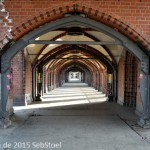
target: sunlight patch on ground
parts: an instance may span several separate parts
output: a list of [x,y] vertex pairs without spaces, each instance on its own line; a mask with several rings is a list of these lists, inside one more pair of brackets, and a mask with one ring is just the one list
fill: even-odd
[[47,93],[43,96],[41,97],[42,101],[40,102],[36,102],[32,104],[26,106],[14,107],[14,110],[30,109],[37,108],[48,108],[66,106],[82,105],[86,104],[101,103],[106,101],[107,99],[106,95],[101,93],[94,89],[90,87],[84,86],[85,84],[82,85],[80,82],[78,88],[77,85],[79,84],[75,83],[76,84],[72,83],[68,84],[67,82],[67,85],[65,85],[62,87],[57,88],[52,91]]

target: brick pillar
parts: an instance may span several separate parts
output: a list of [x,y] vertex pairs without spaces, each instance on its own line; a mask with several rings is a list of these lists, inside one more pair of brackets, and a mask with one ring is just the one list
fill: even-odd
[[29,104],[33,101],[32,96],[32,68],[31,63],[26,55],[25,60],[25,99],[27,104]]
[[42,89],[44,95],[45,92],[46,94],[47,85],[47,81],[46,80],[47,76],[47,72],[46,67],[44,67],[43,76],[43,82],[42,87],[43,85],[43,91]]
[[102,93],[106,93],[107,81],[107,75],[106,70],[103,70],[100,75],[100,83],[99,88],[100,86],[100,90]]
[[118,101],[117,102],[121,105],[125,104],[124,103],[124,88],[125,74],[125,64],[124,66],[125,62],[125,56],[122,56],[119,61],[118,68]]
[[49,85],[50,87],[50,73],[48,68],[47,73],[47,89],[48,93],[50,90]]
[[102,85],[103,83],[102,88],[103,86],[102,90],[103,88],[103,93],[106,93],[107,91],[107,70],[103,70],[103,81]]
[[51,90],[55,89],[54,88],[54,72],[55,71],[51,70]]
[[26,104],[25,101],[25,85],[24,81],[25,83],[24,70],[24,56],[22,51],[20,51],[20,52],[16,54],[12,61],[13,77],[13,102],[14,106],[24,106]]

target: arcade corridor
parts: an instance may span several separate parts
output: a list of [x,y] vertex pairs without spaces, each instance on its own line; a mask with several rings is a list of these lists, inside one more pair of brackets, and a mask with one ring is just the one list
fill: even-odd
[[[48,104],[53,105],[68,105],[70,97],[65,96],[66,100],[61,101],[60,97],[63,92],[61,88],[67,87],[68,84],[79,84],[84,83],[87,87],[97,91],[95,94],[87,94],[85,88],[79,90],[74,89],[81,100],[76,100],[76,96],[72,95],[72,104],[81,103],[85,105],[91,101],[85,99],[94,96],[94,100],[95,104],[101,100],[102,93],[108,101],[104,104],[112,106],[119,104],[123,108],[132,109],[138,117],[137,124],[143,128],[150,128],[150,56],[149,33],[149,19],[145,13],[149,12],[149,2],[145,1],[136,0],[137,4],[135,7],[135,0],[124,4],[124,1],[106,0],[106,2],[99,0],[92,4],[92,1],[84,2],[79,0],[75,1],[69,1],[63,0],[59,3],[55,1],[47,0],[42,1],[38,0],[15,0],[11,1],[7,0],[0,0],[0,25],[2,25],[0,39],[0,61],[1,65],[0,70],[0,83],[1,87],[0,98],[0,119],[5,127],[11,126],[11,116],[15,113],[14,109],[17,105],[19,109],[25,106],[30,107],[43,105],[44,107],[48,107]],[[59,92],[58,97],[51,96],[50,92],[54,94],[57,90]],[[133,7],[135,12],[125,13],[130,11]],[[66,88],[69,92],[71,88]],[[144,22],[140,22],[144,18]],[[110,9],[105,8],[110,6]],[[136,13],[140,10],[141,13]],[[118,8],[118,13],[116,8]]]
[[25,150],[44,149],[79,150],[150,150],[150,0],[47,0],[0,0],[0,150],[13,149]]

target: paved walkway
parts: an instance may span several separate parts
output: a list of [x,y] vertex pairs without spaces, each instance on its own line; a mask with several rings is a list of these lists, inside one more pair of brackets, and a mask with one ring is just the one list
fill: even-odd
[[[40,149],[38,150],[47,149],[77,150],[150,150],[150,140],[148,136],[150,132],[149,130],[139,128],[136,123],[138,117],[134,114],[134,110],[130,108],[126,108],[114,103],[107,102],[105,95],[84,84],[78,83],[63,84],[64,86],[56,89],[42,97],[42,101],[35,104],[29,105],[25,107],[15,107],[15,115],[13,118],[13,123],[11,128],[7,129],[0,129],[0,146],[1,146],[0,150],[5,148],[3,147],[7,145],[5,149],[20,149],[18,150],[27,149]],[[11,146],[8,148],[8,144]]]

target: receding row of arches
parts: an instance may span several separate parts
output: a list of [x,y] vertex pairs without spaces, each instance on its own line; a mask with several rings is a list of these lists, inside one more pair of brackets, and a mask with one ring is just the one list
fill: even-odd
[[[19,85],[14,85],[9,77],[14,74],[11,71],[11,63],[14,57],[21,59],[23,63],[17,65],[22,65],[25,74],[19,77],[19,79],[25,82],[25,90],[21,93],[24,97],[23,101],[28,103],[41,100],[41,96],[66,82],[84,82],[109,96],[110,100],[117,102],[125,106],[135,107],[137,111],[141,111],[142,115],[141,120],[141,126],[145,126],[145,120],[149,120],[150,116],[149,95],[148,82],[149,84],[149,58],[135,43],[122,34],[103,24],[81,15],[80,13],[70,13],[69,17],[65,17],[46,24],[30,32],[26,35],[22,37],[14,44],[10,46],[2,56],[1,61],[2,72],[1,73],[2,97],[1,106],[4,119],[6,116],[6,112],[10,111],[12,105],[8,99],[9,96],[13,99],[11,85],[14,88]],[[142,76],[139,82],[138,78],[139,74]],[[18,77],[13,77],[14,82]],[[18,52],[22,54],[20,58]],[[13,71],[15,71],[15,66]]]

